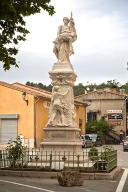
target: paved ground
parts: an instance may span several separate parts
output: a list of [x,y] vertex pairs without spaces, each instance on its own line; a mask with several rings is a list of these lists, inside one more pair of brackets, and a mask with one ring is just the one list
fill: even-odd
[[118,150],[117,151],[118,158],[117,156],[118,162],[118,166],[120,166],[124,168],[128,168],[128,152],[123,152],[123,146],[121,145],[115,145],[113,147]]

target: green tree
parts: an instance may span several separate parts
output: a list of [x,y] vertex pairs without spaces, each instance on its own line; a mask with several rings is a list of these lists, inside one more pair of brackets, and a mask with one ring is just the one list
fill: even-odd
[[41,83],[37,83],[29,82],[30,81],[26,82],[26,85],[39,88],[44,90],[52,92],[50,91],[52,91],[52,87],[53,87],[51,84],[49,85],[48,86]]
[[106,121],[104,118],[99,119],[101,120],[92,121],[87,123],[87,125],[86,129],[87,133],[97,133],[99,137],[100,137],[103,141],[105,136],[110,130],[111,132],[114,128],[114,126]]
[[[106,82],[108,83],[104,83],[104,82],[98,85],[95,83],[93,84],[91,83],[87,85],[82,85],[84,84],[80,83],[77,85],[76,85],[73,87],[74,91],[74,96],[77,96],[85,93],[85,90],[88,90],[88,92],[95,90],[93,89],[99,90],[97,89],[112,88],[116,88],[118,92],[119,90],[119,84],[121,83],[114,81],[116,80],[111,80],[109,81]],[[51,84],[47,86],[47,85],[42,84],[44,83],[37,83],[29,82],[30,81],[26,82],[26,86],[27,85],[40,88],[51,92],[52,90],[52,86]],[[128,81],[127,83],[122,85],[120,88],[121,89],[125,89],[125,93],[128,93]]]
[[120,89],[125,89],[125,92],[128,93],[128,82],[120,87],[122,88]]
[[9,70],[12,65],[16,67],[18,67],[15,56],[17,55],[18,51],[16,47],[20,41],[24,41],[26,40],[26,36],[29,32],[26,27],[26,24],[23,17],[28,16],[38,13],[39,13],[43,10],[47,11],[50,15],[55,14],[54,7],[50,5],[50,0],[0,0],[0,61],[2,61],[3,66],[4,70]]
[[115,80],[109,80],[108,82],[107,80],[107,85],[106,83],[107,87],[112,88],[119,88],[119,82],[118,82]]
[[77,96],[83,94],[84,94],[85,90],[85,88],[83,84],[81,83],[77,84],[79,85],[74,86],[73,90],[74,88],[74,95]]

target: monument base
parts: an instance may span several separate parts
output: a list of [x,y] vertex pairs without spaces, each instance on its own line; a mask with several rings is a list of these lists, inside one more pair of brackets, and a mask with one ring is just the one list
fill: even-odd
[[44,128],[44,140],[45,141],[41,142],[41,147],[46,151],[61,151],[59,152],[66,151],[81,152],[82,150],[82,145],[79,134],[80,130],[79,128],[71,127],[46,127],[48,128]]
[[67,62],[63,63],[61,63],[57,62],[59,63],[54,63],[53,68],[52,66],[52,71],[49,73],[61,73],[59,72],[63,73],[61,72],[66,73],[74,73],[73,67],[72,67],[71,63]]

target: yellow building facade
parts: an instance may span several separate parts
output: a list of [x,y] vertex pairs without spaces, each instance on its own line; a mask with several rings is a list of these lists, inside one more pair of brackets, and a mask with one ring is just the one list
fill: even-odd
[[[0,82],[0,147],[4,147],[7,143],[10,138],[14,139],[18,136],[20,136],[26,144],[30,147],[39,147],[43,139],[43,129],[46,125],[48,120],[48,112],[50,104],[51,97],[51,93],[47,91],[41,89],[28,86],[19,83],[9,84],[4,82]],[[76,113],[76,120],[80,128],[81,135],[85,133],[85,125],[86,104],[81,102],[76,101],[75,103]]]

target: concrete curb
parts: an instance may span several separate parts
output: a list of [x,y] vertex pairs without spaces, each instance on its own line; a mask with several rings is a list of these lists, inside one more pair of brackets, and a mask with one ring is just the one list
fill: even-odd
[[120,167],[118,167],[116,168],[109,173],[101,173],[103,172],[99,173],[81,173],[83,179],[86,180],[114,180],[118,175],[121,171],[123,169]]
[[57,172],[47,172],[41,171],[43,172],[39,171],[20,171],[6,170],[0,170],[0,176],[10,176],[19,177],[23,177],[38,178],[57,178]]
[[[7,176],[22,177],[39,178],[47,178],[51,179],[53,178],[57,178],[57,172],[52,172],[36,171],[20,171],[4,170],[0,170],[0,176]],[[82,178],[85,180],[112,180],[116,178],[122,169],[120,168],[122,167],[118,167],[116,168],[112,171],[109,173],[81,173]]]

